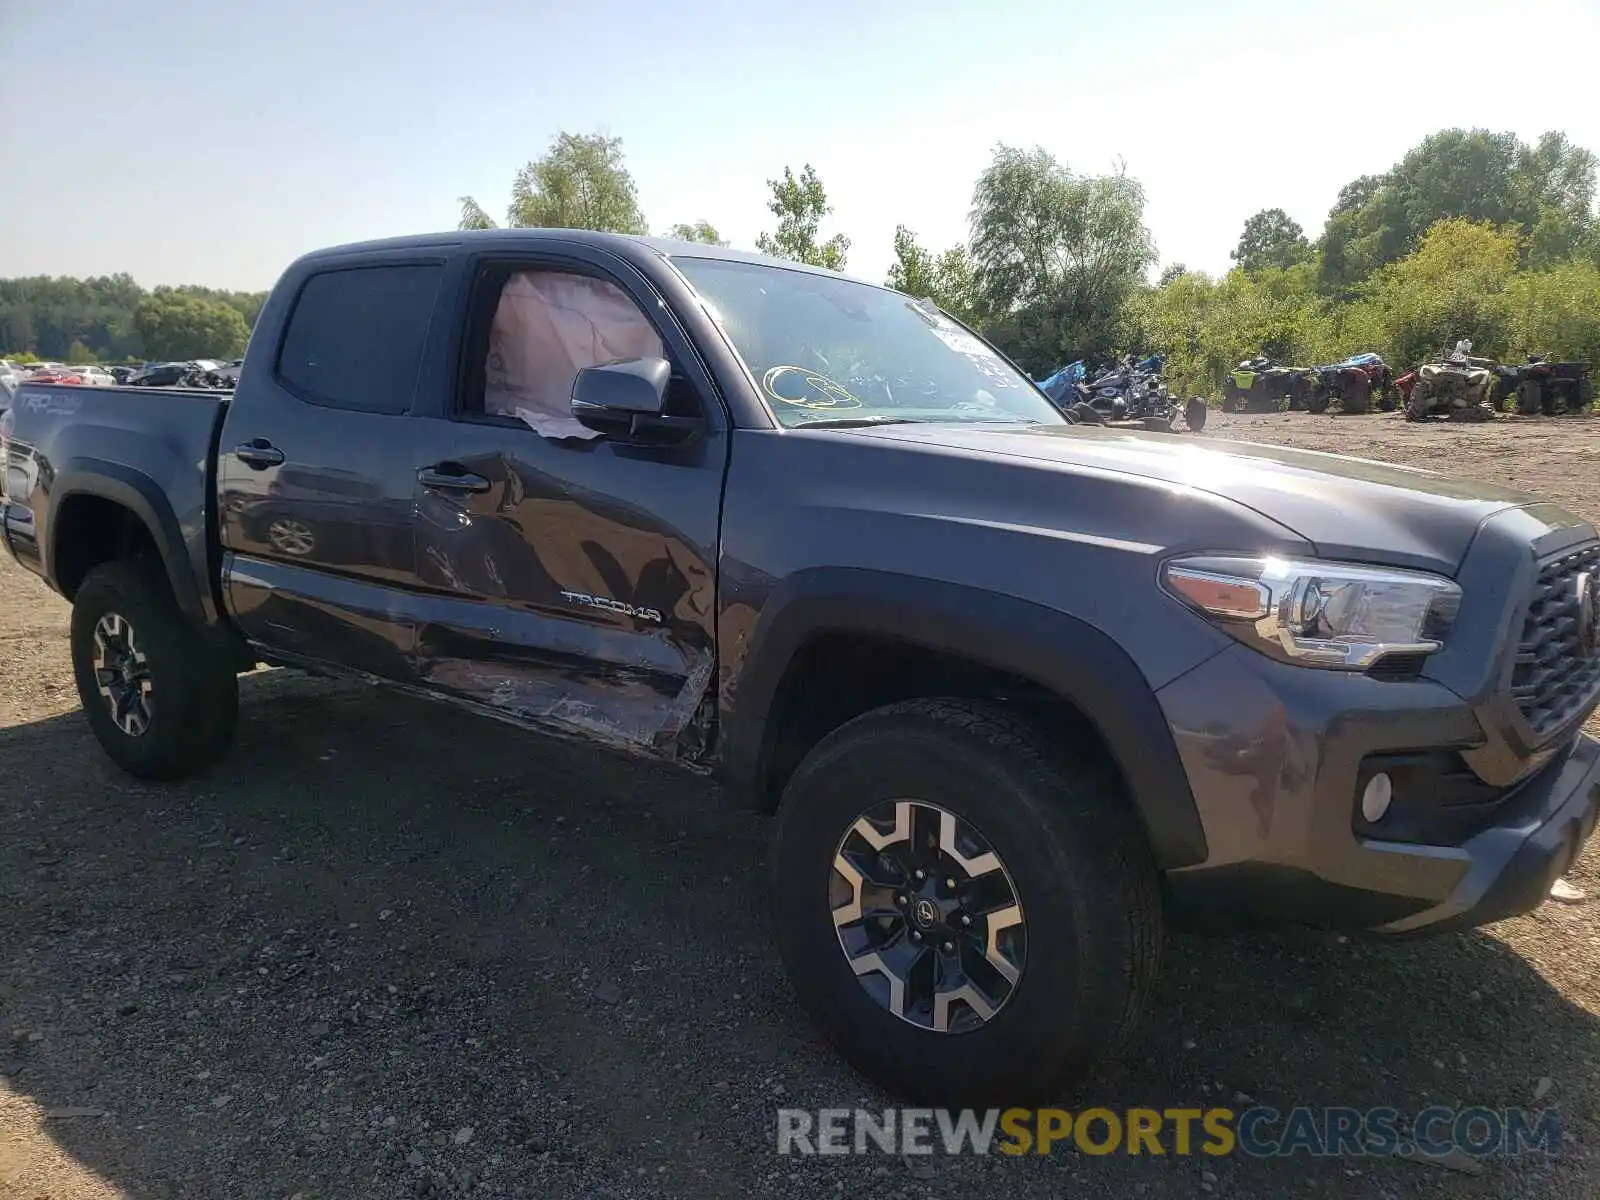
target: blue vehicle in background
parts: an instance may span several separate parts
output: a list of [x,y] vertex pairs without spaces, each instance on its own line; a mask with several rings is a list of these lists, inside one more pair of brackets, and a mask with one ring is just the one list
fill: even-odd
[[[1089,379],[1084,360],[1075,360],[1036,384],[1070,418],[1085,423],[1140,422],[1147,430],[1173,432],[1179,412],[1160,376],[1166,357],[1156,353],[1136,360],[1127,354]],[[1184,406],[1184,425],[1195,432],[1204,427],[1207,411],[1204,401],[1195,397]]]

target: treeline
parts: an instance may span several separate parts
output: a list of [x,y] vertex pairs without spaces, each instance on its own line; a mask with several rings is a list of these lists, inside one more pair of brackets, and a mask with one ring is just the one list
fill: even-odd
[[[1262,353],[1298,366],[1324,363],[1370,349],[1405,367],[1469,337],[1476,353],[1512,360],[1531,352],[1600,362],[1600,223],[1595,219],[1596,156],[1553,131],[1529,146],[1511,133],[1454,129],[1432,134],[1383,174],[1361,176],[1341,188],[1315,240],[1277,208],[1250,217],[1233,252],[1234,268],[1218,278],[1171,263],[1150,283],[1159,258],[1139,182],[1123,170],[1099,176],[1076,172],[1046,152],[999,145],[971,191],[966,241],[936,252],[920,245],[911,229],[896,229],[888,285],[934,301],[976,326],[1037,377],[1077,357],[1101,361],[1128,349],[1164,351],[1174,386],[1214,397],[1237,362]],[[510,225],[549,225],[642,233],[649,230],[618,138],[564,133],[516,175],[505,219]],[[820,231],[831,210],[817,173],[809,166],[768,181],[776,228],[757,238],[763,252],[844,270],[851,240]],[[712,223],[702,220],[665,229],[666,236],[724,244]],[[461,227],[486,228],[495,223],[479,203],[463,197]]]
[[196,286],[158,287],[148,292],[126,274],[84,279],[45,276],[0,280],[0,356],[80,363],[183,359],[201,357],[232,358],[240,355],[267,294],[228,291]]

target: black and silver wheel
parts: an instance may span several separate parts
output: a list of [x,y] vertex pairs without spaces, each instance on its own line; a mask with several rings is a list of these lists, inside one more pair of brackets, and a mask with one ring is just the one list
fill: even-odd
[[775,830],[772,863],[776,937],[793,985],[818,1023],[853,1064],[888,1089],[937,1104],[1021,1103],[1044,1097],[1114,1048],[1136,1023],[1155,974],[1161,935],[1160,903],[1144,837],[1114,776],[1100,760],[1066,758],[1022,718],[995,704],[950,699],[906,701],[861,716],[828,735],[802,762],[784,791]]
[[75,680],[89,726],[108,755],[125,771],[144,778],[174,779],[199,771],[219,757],[230,743],[237,716],[236,664],[226,647],[214,642],[182,615],[159,564],[117,561],[93,567],[73,595],[71,646]]
[[859,983],[876,1002],[902,1021],[936,1032],[960,1033],[983,1025],[998,1013],[1014,991],[1026,961],[1026,924],[1015,886],[998,855],[978,831],[947,810],[925,801],[902,799],[880,803],[849,826],[834,856],[829,901],[840,946]]
[[119,612],[106,612],[96,623],[93,633],[94,673],[99,695],[117,726],[126,736],[137,738],[149,729],[153,686],[146,656],[139,647],[137,631]]

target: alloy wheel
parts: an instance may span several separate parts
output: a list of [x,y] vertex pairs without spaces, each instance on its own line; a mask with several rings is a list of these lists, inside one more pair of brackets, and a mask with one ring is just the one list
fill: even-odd
[[150,726],[153,685],[144,653],[139,648],[133,626],[117,613],[105,613],[97,622],[94,632],[94,669],[97,688],[118,728],[129,737],[141,737]]
[[859,983],[878,1004],[909,1024],[938,1033],[966,1033],[988,1024],[1014,993],[1026,962],[1026,927],[1019,895],[996,851],[972,825],[933,803],[900,798],[876,805],[851,824],[837,847],[830,876],[829,903],[840,946]]
[[268,528],[268,539],[274,547],[286,554],[294,556],[303,556],[309,554],[314,549],[315,539],[312,530],[303,523],[288,517],[281,517],[274,520]]

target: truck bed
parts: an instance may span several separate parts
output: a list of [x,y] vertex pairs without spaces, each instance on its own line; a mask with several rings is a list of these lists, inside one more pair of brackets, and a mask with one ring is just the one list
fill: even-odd
[[0,431],[0,457],[5,463],[0,482],[0,533],[21,563],[55,583],[59,564],[45,561],[39,547],[50,545],[49,528],[83,483],[96,479],[95,492],[104,496],[108,479],[120,500],[140,515],[153,531],[170,575],[191,578],[191,596],[178,595],[181,603],[209,605],[208,589],[198,582],[216,579],[214,530],[207,527],[208,503],[214,484],[216,442],[232,392],[198,389],[107,387],[55,384],[20,385]]

